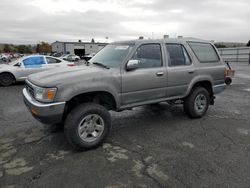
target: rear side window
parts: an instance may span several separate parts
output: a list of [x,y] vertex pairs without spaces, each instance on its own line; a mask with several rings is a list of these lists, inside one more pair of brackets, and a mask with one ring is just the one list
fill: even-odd
[[137,49],[132,59],[137,60],[139,60],[139,68],[151,68],[160,67],[162,66],[161,53],[161,49],[160,44],[143,44]]
[[61,61],[57,59],[50,57],[46,57],[47,63],[50,64],[60,63]]
[[197,57],[198,59],[201,63],[218,62],[220,60],[219,57],[214,48],[211,44],[207,43],[190,42],[188,42],[191,48]]
[[37,68],[42,66],[42,64],[45,64],[44,58],[42,57],[30,57],[25,59],[24,58],[23,63],[26,68]]
[[166,48],[169,54],[170,58],[169,66],[178,66],[189,65],[191,64],[191,60],[185,48],[180,44],[166,44]]

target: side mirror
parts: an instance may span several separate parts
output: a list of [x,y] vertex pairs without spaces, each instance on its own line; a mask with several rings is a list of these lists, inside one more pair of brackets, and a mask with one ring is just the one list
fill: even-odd
[[14,65],[14,66],[21,67],[21,62],[19,62]]
[[139,64],[139,60],[129,60],[126,66],[126,70],[129,71],[131,71],[137,69]]

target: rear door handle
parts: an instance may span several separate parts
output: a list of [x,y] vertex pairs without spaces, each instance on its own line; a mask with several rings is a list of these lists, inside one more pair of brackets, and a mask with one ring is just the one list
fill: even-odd
[[156,75],[159,76],[163,76],[164,74],[164,72],[157,72]]

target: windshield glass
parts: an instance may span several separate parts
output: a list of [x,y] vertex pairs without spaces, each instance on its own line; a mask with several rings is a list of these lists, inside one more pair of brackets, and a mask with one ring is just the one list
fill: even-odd
[[23,58],[19,58],[19,59],[13,61],[9,63],[8,64],[12,66],[16,65],[19,61],[20,63]]
[[106,66],[107,67],[116,68],[120,67],[121,64],[124,60],[130,51],[133,47],[133,45],[129,44],[109,44],[96,54],[89,62],[92,63],[100,63]]

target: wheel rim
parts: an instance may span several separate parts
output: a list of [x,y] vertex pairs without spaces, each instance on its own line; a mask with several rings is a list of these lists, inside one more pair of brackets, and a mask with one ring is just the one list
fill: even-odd
[[207,99],[205,95],[200,93],[200,94],[197,95],[195,99],[194,105],[195,109],[198,113],[203,113],[205,111],[207,104]]
[[105,127],[104,121],[102,117],[96,114],[91,114],[86,116],[81,120],[81,121],[78,126],[78,133],[81,139],[86,142],[93,142],[100,138],[104,130],[104,125]]

